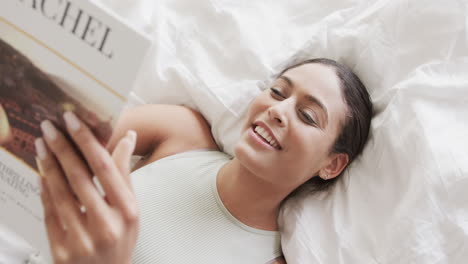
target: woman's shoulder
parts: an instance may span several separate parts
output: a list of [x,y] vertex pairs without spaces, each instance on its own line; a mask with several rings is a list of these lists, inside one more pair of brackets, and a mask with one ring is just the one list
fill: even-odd
[[145,120],[137,132],[139,135],[143,133],[142,148],[147,149],[142,153],[136,153],[145,157],[144,164],[147,164],[165,157],[184,152],[200,149],[219,150],[211,132],[210,125],[202,115],[198,111],[184,106],[174,105],[146,105],[139,111],[132,110],[138,113],[138,117],[127,117],[127,119],[146,117]]

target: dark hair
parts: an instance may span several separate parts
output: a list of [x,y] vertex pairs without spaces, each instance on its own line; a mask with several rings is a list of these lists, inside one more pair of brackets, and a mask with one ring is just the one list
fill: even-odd
[[[292,65],[284,69],[279,76],[289,70],[305,64],[316,63],[332,67],[335,71],[338,78],[340,79],[343,98],[347,106],[347,114],[340,133],[333,145],[330,151],[333,153],[346,153],[349,158],[348,166],[362,151],[367,141],[373,110],[372,104],[370,97],[366,88],[357,75],[348,67],[333,60],[324,58],[316,58],[303,61]],[[329,190],[338,180],[345,170],[344,170],[337,177],[327,180],[317,177],[313,177],[293,191],[288,197],[294,196],[299,193],[315,193]]]

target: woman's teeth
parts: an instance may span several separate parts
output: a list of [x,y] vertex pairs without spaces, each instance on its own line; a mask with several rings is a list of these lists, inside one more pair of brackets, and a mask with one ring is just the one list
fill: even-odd
[[271,137],[265,129],[259,126],[256,126],[254,130],[254,131],[264,139],[272,146],[276,148],[280,147],[279,146],[275,140]]

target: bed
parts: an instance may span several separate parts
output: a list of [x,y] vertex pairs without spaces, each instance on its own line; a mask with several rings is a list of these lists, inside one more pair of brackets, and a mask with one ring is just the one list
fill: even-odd
[[[227,153],[231,153],[240,129],[239,124],[252,98],[267,86],[281,69],[297,61],[314,57],[328,57],[344,63],[354,69],[369,89],[375,108],[370,139],[364,151],[331,192],[292,199],[283,207],[279,220],[281,228],[283,253],[288,263],[466,263],[468,257],[468,0],[388,0],[244,1],[209,0],[203,1],[181,0],[99,0],[104,5],[153,37],[153,46],[128,105],[147,103],[169,103],[184,104],[198,109],[209,120],[215,140]],[[0,243],[0,261],[22,259],[33,251],[12,235],[2,232]]]

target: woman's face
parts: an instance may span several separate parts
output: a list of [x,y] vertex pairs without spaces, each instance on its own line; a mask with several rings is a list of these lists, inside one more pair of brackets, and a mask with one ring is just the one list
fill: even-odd
[[341,164],[336,155],[330,152],[332,146],[340,132],[345,119],[346,107],[341,94],[340,81],[332,67],[314,63],[310,63],[288,70],[274,82],[270,89],[266,90],[255,99],[250,106],[240,140],[236,146],[235,151],[236,158],[251,172],[271,183],[294,188],[316,175],[334,177]]

